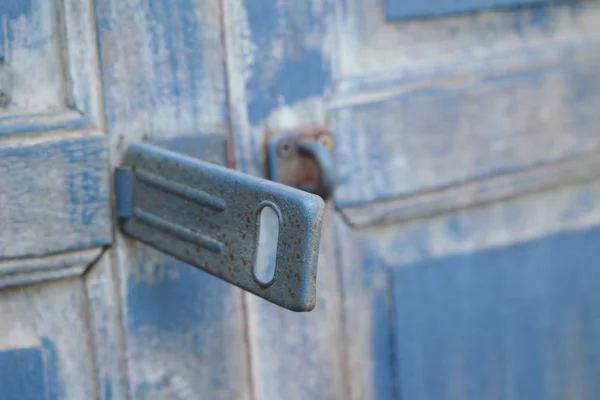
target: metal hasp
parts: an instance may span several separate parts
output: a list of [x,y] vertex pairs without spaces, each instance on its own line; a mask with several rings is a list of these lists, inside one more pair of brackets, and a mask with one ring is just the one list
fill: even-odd
[[299,130],[279,132],[270,138],[267,145],[267,162],[269,179],[290,186],[318,195],[325,199],[332,196],[336,181],[335,166],[333,154],[333,139],[327,128],[319,127],[310,127]]
[[[299,190],[204,161],[148,143],[140,143],[128,147],[123,165],[115,170],[116,208],[121,230],[125,235],[138,240],[276,304],[294,311],[311,311],[315,305],[318,250],[325,203],[320,197]],[[257,280],[254,270],[257,256],[261,211],[266,205],[275,210],[279,218],[279,232],[274,278],[265,284]]]

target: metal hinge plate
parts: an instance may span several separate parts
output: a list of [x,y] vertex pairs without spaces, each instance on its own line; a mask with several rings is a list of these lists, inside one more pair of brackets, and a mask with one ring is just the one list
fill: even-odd
[[[115,173],[116,207],[121,229],[123,233],[274,303],[295,311],[310,311],[315,304],[317,258],[324,207],[324,203],[320,197],[283,185],[226,168],[151,144],[143,143],[129,146],[124,163]],[[266,206],[271,207],[279,216],[279,232],[274,278],[264,285],[255,276],[261,210]]]

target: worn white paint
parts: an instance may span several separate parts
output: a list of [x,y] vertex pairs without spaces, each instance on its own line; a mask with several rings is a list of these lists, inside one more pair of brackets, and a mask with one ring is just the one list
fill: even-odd
[[498,11],[486,11],[473,14],[418,20],[389,22],[385,20],[385,2],[374,0],[337,0],[344,12],[338,28],[339,42],[339,58],[335,61],[339,63],[344,77],[369,75],[391,70],[398,70],[404,73],[443,66],[448,63],[456,65],[474,58],[487,58],[517,48],[529,45],[540,46],[565,42],[582,42],[600,33],[597,21],[600,10],[598,2],[583,2],[573,5],[551,5],[545,10],[524,9],[516,12]]
[[[316,309],[307,314],[290,313],[250,294],[245,295],[251,372],[255,399],[307,399],[311,398],[334,399],[346,398],[344,375],[344,354],[342,346],[341,301],[336,261],[336,249],[332,246],[334,232],[331,224],[335,210],[330,207],[324,225],[319,261],[317,299]],[[254,74],[260,74],[268,82],[289,58],[293,60],[299,55],[294,50],[294,45],[309,49],[314,49],[328,57],[334,46],[332,42],[334,25],[329,1],[313,1],[311,5],[281,1],[272,6],[281,17],[273,31],[273,39],[259,49],[252,36],[245,2],[240,0],[227,0],[224,4],[228,82],[236,164],[238,168],[253,175],[264,176],[265,143],[272,132],[327,122],[325,97],[317,95],[292,102],[283,97],[284,87],[276,87],[274,95],[280,93],[278,106],[272,109],[257,124],[249,121],[248,104],[256,93],[249,92],[247,84]],[[318,29],[307,29],[315,22],[304,20],[306,7],[310,7],[325,27],[325,34]],[[305,75],[289,78],[303,80],[309,77]],[[294,31],[290,26],[302,27],[302,32]]]
[[[52,342],[57,354],[56,372],[59,380],[59,394],[61,399],[74,400],[93,398],[95,389],[91,362],[92,350],[88,337],[86,293],[81,280],[76,278],[42,285],[36,285],[10,290],[0,291],[0,313],[4,317],[0,319],[0,348],[7,350],[17,350],[23,347],[41,347],[41,338],[46,337]],[[48,364],[47,368],[55,367]]]

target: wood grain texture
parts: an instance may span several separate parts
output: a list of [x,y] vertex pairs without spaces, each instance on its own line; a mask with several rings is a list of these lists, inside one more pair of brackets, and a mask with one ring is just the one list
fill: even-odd
[[3,226],[0,232],[0,259],[39,255],[108,244],[111,240],[106,142],[104,137],[94,135],[62,138],[47,140],[3,142],[0,146],[0,217]]
[[82,279],[85,285],[88,311],[89,337],[93,352],[91,358],[93,366],[92,372],[95,380],[95,393],[93,398],[100,400],[118,400],[127,398],[127,378],[125,356],[125,347],[122,323],[122,318],[119,301],[117,270],[113,253],[106,249],[101,258],[97,258],[96,262],[88,268],[86,275]]
[[[0,321],[0,358],[3,398],[23,399],[26,394],[32,396],[27,399],[42,399],[54,400],[65,399],[76,400],[94,398],[95,385],[90,362],[92,351],[88,341],[87,308],[86,294],[82,282],[78,278],[45,284],[0,291],[0,312],[3,317]],[[22,387],[17,391],[9,391],[20,387],[18,381],[27,379],[26,390]],[[19,373],[18,362],[28,362],[27,368]],[[9,360],[14,362],[7,366]]]
[[[224,4],[228,72],[232,123],[236,166],[244,172],[263,176],[265,140],[269,133],[277,130],[325,122],[325,95],[330,88],[331,76],[330,55],[333,24],[333,6],[331,1],[281,2],[227,0]],[[340,301],[341,290],[339,286],[332,226],[333,208],[325,219],[319,258],[316,308],[308,314],[291,313],[250,295],[246,296],[254,399],[340,399],[346,397],[343,371],[344,367]]]
[[[111,166],[119,165],[126,145],[145,139],[154,141],[188,139],[207,133],[226,133],[228,122],[222,36],[218,1],[186,1],[168,2],[160,0],[144,1],[98,0],[96,9],[105,104],[106,127],[113,152]],[[125,347],[124,359],[127,375],[127,393],[129,398],[138,399],[160,398],[177,399],[211,398],[250,399],[241,293],[238,289],[192,267],[118,235],[111,250],[115,265]]]
[[556,400],[563,399],[597,399],[600,395],[600,385],[597,379],[600,369],[596,355],[600,352],[600,311],[597,306],[600,281],[597,271],[597,261],[600,250],[600,228],[594,228],[560,233],[521,243],[404,266],[393,270],[390,276],[393,294],[391,312],[394,322],[394,364],[398,366],[394,376],[399,385],[399,398],[422,399],[500,399],[519,398]]
[[[580,293],[569,284],[582,284],[578,277],[593,274],[594,258],[572,259],[578,267],[560,263],[550,266],[555,256],[532,249],[538,259],[520,259],[516,248],[529,248],[527,243],[541,243],[554,235],[560,235],[549,245],[543,245],[544,249],[567,253],[575,248],[583,253],[593,251],[596,246],[591,240],[600,222],[600,181],[590,184],[567,187],[397,225],[375,226],[352,231],[341,221],[337,235],[344,292],[344,317],[347,340],[350,398],[429,398],[428,394],[448,399],[485,398],[485,392],[494,398],[545,398],[542,391],[571,382],[573,390],[584,390],[588,384],[592,395],[593,381],[584,384],[571,375],[549,382],[544,387],[537,379],[530,393],[525,386],[517,387],[507,396],[493,397],[492,375],[481,376],[485,369],[459,377],[458,372],[439,381],[437,373],[446,368],[455,369],[445,362],[484,357],[477,347],[457,347],[445,340],[444,332],[452,328],[446,321],[453,315],[452,321],[468,318],[468,303],[475,307],[487,300],[488,325],[505,326],[501,314],[525,319],[525,311],[538,306],[534,312],[546,313],[545,307],[567,298],[571,308],[555,318],[563,318],[564,328],[595,332],[598,321],[592,310],[596,300],[587,288]],[[551,374],[570,365],[583,377],[594,373],[596,366],[589,358],[595,352],[593,336],[578,336],[578,348],[569,349],[577,360],[561,360],[568,339],[556,325],[548,325],[544,332],[533,318],[528,326],[540,341],[554,340],[558,347],[552,357],[530,369],[532,375],[545,371]],[[535,303],[504,303],[482,295],[465,298],[476,290],[495,292],[499,298],[518,292],[520,296],[535,298]],[[474,325],[459,327],[465,335],[481,334],[481,344],[501,340]],[[508,359],[497,359],[494,365],[499,376],[516,371]],[[479,258],[488,251],[500,252],[506,265],[497,265]],[[525,335],[511,336],[513,350],[525,346],[532,337]],[[427,368],[427,354],[439,354],[435,367]],[[471,388],[465,397],[453,383],[462,383]],[[525,276],[513,270],[518,266],[534,272]],[[536,281],[552,290],[538,293]],[[434,285],[447,285],[446,290],[432,292]],[[582,313],[588,313],[587,322],[575,321]],[[572,281],[559,278],[573,270]],[[557,391],[554,398],[570,398],[563,392]],[[432,352],[433,345],[445,351]],[[391,292],[392,285],[401,292]],[[505,285],[515,285],[515,292]],[[461,260],[457,268],[453,260]],[[456,371],[465,371],[457,364]],[[467,294],[461,294],[460,288],[465,289]],[[493,282],[506,288],[501,290]],[[481,280],[487,284],[476,285]]]
[[[497,76],[478,77],[471,83],[453,82],[450,87],[432,85],[391,95],[387,99],[338,108],[334,114],[340,186],[336,193],[336,203],[341,207],[405,196],[414,196],[421,192],[437,190],[461,183],[512,173],[586,154],[600,149],[600,138],[596,133],[600,120],[596,111],[600,106],[600,61],[588,61],[584,59],[581,64],[544,67],[529,66],[530,70]],[[600,57],[596,51],[592,56]]]
[[0,89],[3,94],[3,100],[0,105],[0,115],[9,113],[37,113],[67,106],[68,84],[64,74],[65,68],[61,51],[62,40],[61,34],[64,24],[59,16],[62,12],[60,3],[55,1],[25,0],[23,1],[6,1],[0,8],[0,15],[4,18],[6,52],[4,61],[0,65]]
[[0,62],[0,135],[57,129],[71,129],[89,126],[101,128],[102,116],[95,29],[92,1],[67,0],[62,2],[33,0],[15,1],[10,0],[0,7],[0,15],[4,20],[6,53],[4,61]]
[[[106,245],[111,242],[106,141],[96,129],[102,126],[95,30],[91,1],[41,2],[37,0],[4,2],[0,9],[0,15],[4,21],[6,52],[4,61],[0,63],[0,133],[3,139],[0,143],[0,196],[2,228],[0,232],[0,259],[33,256]],[[72,272],[50,272],[50,267],[39,276],[63,276]],[[30,275],[22,278],[28,281],[35,278]]]
[[[597,94],[600,33],[595,22],[600,12],[596,3],[588,2],[491,12],[435,20],[386,23],[371,0],[347,0],[341,8],[338,30],[339,50],[335,59],[338,87],[329,107],[335,134],[339,181],[335,202],[340,208],[358,206],[374,202],[387,202],[378,211],[358,218],[380,220],[376,213],[395,214],[397,219],[422,218],[440,208],[430,202],[435,196],[445,209],[469,206],[514,195],[539,183],[534,168],[563,164],[565,169],[555,168],[552,176],[545,176],[546,186],[557,186],[568,173],[568,160],[585,155],[589,159],[598,148],[596,110],[600,105]],[[490,191],[480,187],[492,181],[504,181],[505,190]],[[443,193],[454,190],[460,205],[445,203]],[[467,192],[453,189],[462,186],[478,188]]]
[[556,187],[568,185],[576,185],[596,180],[600,169],[600,153],[592,152],[583,156],[567,159],[563,161],[549,164],[514,173],[505,174],[446,187],[438,190],[422,193],[412,196],[396,198],[386,201],[371,203],[360,206],[344,208],[340,211],[351,226],[359,228],[377,224],[386,224],[424,218],[446,213],[466,208],[552,189]]
[[336,80],[343,84],[344,80],[356,77],[376,76],[387,79],[391,74],[400,75],[426,71],[435,71],[440,68],[455,66],[455,71],[461,71],[463,64],[478,60],[490,60],[497,56],[501,57],[489,64],[488,68],[503,67],[503,54],[514,50],[571,42],[580,44],[599,35],[600,29],[597,23],[600,5],[597,1],[577,1],[540,7],[527,7],[434,19],[388,22],[385,18],[384,2],[376,0],[338,0],[339,15],[337,24],[335,69],[337,73]]

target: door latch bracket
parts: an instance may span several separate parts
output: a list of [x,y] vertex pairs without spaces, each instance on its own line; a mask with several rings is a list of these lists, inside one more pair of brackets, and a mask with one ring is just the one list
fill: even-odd
[[[233,170],[149,143],[140,143],[129,146],[123,164],[115,170],[116,214],[123,234],[171,255],[187,263],[283,307],[296,311],[309,311],[315,306],[318,248],[325,204],[320,197],[297,189]],[[274,277],[267,284],[258,280],[255,273],[260,227],[260,212],[266,205],[273,208],[279,217],[279,233]]]

